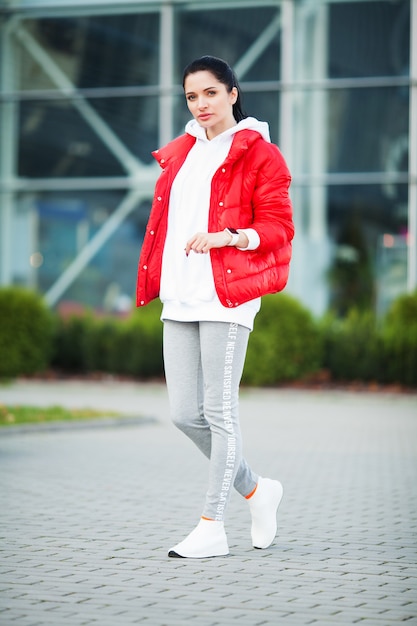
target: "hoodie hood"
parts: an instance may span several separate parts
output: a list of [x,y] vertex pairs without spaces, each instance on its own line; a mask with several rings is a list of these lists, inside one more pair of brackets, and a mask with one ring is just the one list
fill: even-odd
[[[221,138],[227,138],[232,136],[242,130],[251,130],[257,132],[262,136],[264,140],[270,143],[271,142],[268,123],[260,121],[253,117],[247,117],[234,126],[220,134],[214,139]],[[197,121],[194,119],[188,122],[185,128],[186,133],[203,141],[209,141],[207,138],[205,129],[199,125]]]

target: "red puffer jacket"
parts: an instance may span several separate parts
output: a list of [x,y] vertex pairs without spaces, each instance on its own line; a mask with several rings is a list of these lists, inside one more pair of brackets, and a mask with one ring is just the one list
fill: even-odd
[[[242,130],[235,134],[229,154],[212,179],[208,232],[217,232],[227,228],[254,228],[260,237],[260,244],[255,251],[242,251],[230,246],[210,251],[215,286],[220,302],[226,307],[234,307],[260,296],[281,291],[287,284],[291,254],[291,241],[294,235],[291,202],[288,193],[291,177],[282,155],[277,146],[264,140],[258,132],[251,130]],[[174,179],[196,139],[192,135],[184,134],[152,154],[164,169],[156,184],[153,203],[139,260],[137,287],[137,306],[143,306],[159,295],[162,258],[167,229],[168,208],[171,187]]]

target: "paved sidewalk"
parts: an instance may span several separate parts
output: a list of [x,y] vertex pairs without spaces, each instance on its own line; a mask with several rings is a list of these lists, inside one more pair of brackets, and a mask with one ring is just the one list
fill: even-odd
[[207,462],[170,423],[164,385],[119,383],[110,380],[103,383],[69,382],[20,382],[0,388],[0,403],[57,404],[115,409],[153,419],[120,427],[0,435],[0,626],[128,626],[135,623],[153,626],[196,624],[200,626],[333,625],[395,626],[400,623],[417,624],[417,569],[416,565],[417,493],[417,395],[403,395],[283,390],[244,390],[241,395],[241,414],[246,456],[258,473],[282,479],[285,496],[279,512],[279,533],[273,547],[264,551],[251,549],[248,504],[235,493],[227,521],[230,556],[203,560],[169,559],[166,552],[196,525],[201,511],[207,476]]

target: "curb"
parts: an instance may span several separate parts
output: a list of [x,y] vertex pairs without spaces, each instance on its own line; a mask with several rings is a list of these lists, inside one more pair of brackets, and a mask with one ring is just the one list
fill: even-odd
[[110,417],[106,417],[84,420],[67,421],[60,422],[60,421],[36,424],[25,424],[13,426],[5,426],[0,428],[0,439],[5,435],[15,435],[45,432],[61,432],[77,430],[117,428],[144,425],[156,424],[158,419],[151,417],[146,417],[135,416],[131,417],[122,417],[116,418]]

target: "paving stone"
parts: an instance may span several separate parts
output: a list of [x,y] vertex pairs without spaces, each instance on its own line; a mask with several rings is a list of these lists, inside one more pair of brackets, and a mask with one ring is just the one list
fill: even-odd
[[279,532],[275,544],[265,551],[251,549],[248,504],[234,494],[226,524],[231,554],[224,558],[195,560],[167,558],[167,551],[193,528],[200,514],[206,486],[208,463],[169,422],[166,387],[155,384],[20,381],[0,389],[0,402],[120,408],[128,413],[150,417],[148,421],[115,427],[25,432],[17,430],[0,440],[0,626],[129,626],[133,624],[172,626],[196,623],[200,626],[337,625],[394,626],[401,623],[417,625],[417,569],[416,565],[417,495],[417,395],[376,394],[279,390],[241,390],[241,413],[246,456],[259,473],[281,478],[285,494],[279,515]]

